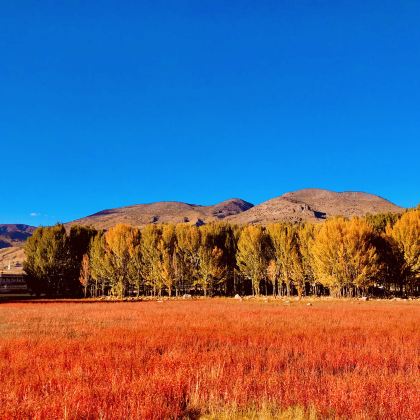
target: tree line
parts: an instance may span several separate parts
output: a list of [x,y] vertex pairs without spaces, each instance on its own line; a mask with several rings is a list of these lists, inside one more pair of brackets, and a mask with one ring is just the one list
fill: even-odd
[[246,294],[279,296],[306,295],[359,296],[368,294],[385,295],[418,295],[420,291],[420,209],[408,211],[401,215],[393,214],[369,215],[362,218],[333,218],[319,224],[304,223],[300,224],[278,223],[265,226],[255,225],[237,226],[224,223],[213,223],[201,226],[182,224],[150,224],[141,229],[122,224],[117,225],[106,231],[98,231],[91,227],[73,226],[68,230],[62,225],[38,228],[25,245],[26,261],[24,265],[30,289],[38,294],[96,297],[103,296],[169,296],[187,294],[200,294],[205,296]]

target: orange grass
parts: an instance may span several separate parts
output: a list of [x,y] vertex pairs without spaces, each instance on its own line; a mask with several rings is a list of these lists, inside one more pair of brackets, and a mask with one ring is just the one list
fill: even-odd
[[225,412],[272,407],[280,411],[293,406],[314,412],[321,418],[342,418],[417,419],[420,412],[419,380],[420,306],[417,302],[315,302],[312,307],[298,302],[287,306],[280,303],[215,300],[126,303],[9,303],[0,305],[0,418],[192,418]]

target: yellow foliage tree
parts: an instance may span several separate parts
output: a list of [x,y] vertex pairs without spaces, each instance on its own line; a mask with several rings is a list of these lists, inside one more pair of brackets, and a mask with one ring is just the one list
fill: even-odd
[[272,224],[267,227],[273,248],[274,255],[280,277],[286,286],[286,292],[289,297],[290,295],[292,281],[294,282],[298,290],[299,295],[301,296],[303,289],[304,282],[302,265],[302,261],[299,252],[296,229],[296,227],[290,224]]
[[240,271],[245,277],[251,280],[253,293],[258,296],[260,293],[260,283],[264,278],[266,274],[267,248],[266,234],[261,226],[250,225],[243,228],[238,241],[237,263]]
[[420,278],[420,210],[413,210],[405,213],[402,216],[395,224],[393,228],[389,227],[387,232],[394,240],[404,258],[405,272],[407,279],[408,286],[414,290],[419,288]]
[[175,253],[175,274],[177,281],[177,286],[185,292],[196,282],[199,276],[199,252],[201,237],[200,229],[196,226],[180,224],[176,226],[176,235],[177,241]]
[[316,232],[312,247],[312,258],[315,277],[323,285],[330,288],[332,294],[338,295],[338,293],[348,295],[350,291],[359,290],[365,293],[368,287],[374,283],[375,278],[380,272],[381,266],[376,249],[372,242],[373,236],[373,230],[366,222],[358,218],[348,220],[341,218],[335,218],[326,221]]
[[124,297],[127,293],[129,285],[133,280],[133,275],[134,271],[132,265],[135,253],[139,252],[140,238],[140,230],[124,224],[118,224],[108,230],[104,236],[105,246],[105,262],[108,272],[108,276],[111,280],[111,293],[119,297]]
[[267,267],[267,276],[269,280],[272,284],[272,292],[274,298],[276,296],[277,284],[279,275],[279,271],[278,266],[275,259],[270,259],[270,260]]
[[199,251],[200,265],[200,274],[199,278],[197,282],[202,288],[205,296],[212,294],[215,283],[221,282],[223,279],[226,271],[223,262],[223,251],[216,246],[209,248],[202,246]]
[[87,291],[89,286],[90,278],[90,267],[89,256],[88,254],[84,254],[82,258],[82,261],[80,271],[79,280],[81,284],[83,287],[84,293],[84,297],[87,297]]
[[163,284],[166,288],[169,296],[173,295],[172,294],[172,290],[175,279],[175,265],[174,258],[176,243],[176,238],[175,229],[174,225],[164,225],[162,228],[161,237],[159,242],[160,260],[160,266],[158,272],[160,275]]
[[161,255],[160,251],[161,245],[161,227],[153,224],[154,225],[148,225],[142,230],[141,245],[142,272],[142,276],[147,286],[151,287],[153,295],[160,295],[163,285],[161,271]]

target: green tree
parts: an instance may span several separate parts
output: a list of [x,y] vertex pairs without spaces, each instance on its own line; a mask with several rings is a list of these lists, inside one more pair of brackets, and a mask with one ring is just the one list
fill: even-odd
[[42,227],[35,230],[32,237],[28,238],[25,247],[26,260],[24,264],[24,270],[28,274],[30,286],[36,293],[46,293],[50,295],[77,294],[80,290],[75,289],[75,284],[68,279],[72,279],[72,268],[70,264],[70,253],[67,235],[63,225],[57,225],[52,227]]
[[93,291],[92,295],[96,297],[100,295],[104,296],[108,289],[111,281],[109,277],[111,270],[106,269],[108,262],[106,258],[105,247],[105,240],[103,232],[98,232],[92,239],[90,243],[89,252],[90,276],[93,283],[92,286]]
[[67,282],[67,287],[74,290],[80,289],[80,279],[79,279],[82,263],[83,256],[88,254],[91,240],[97,233],[96,229],[88,226],[74,225],[70,228],[67,237],[67,244],[69,248],[69,258],[68,262],[69,270]]

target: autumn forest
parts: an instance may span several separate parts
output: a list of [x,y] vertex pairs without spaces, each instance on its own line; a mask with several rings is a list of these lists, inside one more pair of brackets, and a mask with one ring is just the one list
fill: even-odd
[[260,295],[286,296],[325,295],[352,297],[372,295],[381,297],[418,295],[419,291],[420,265],[420,209],[398,214],[369,215],[362,218],[333,218],[321,223],[253,225],[238,226],[225,223],[211,223],[200,227],[186,224],[150,224],[141,229],[120,223],[106,231],[98,231],[90,227],[76,226],[67,229],[62,225],[37,229],[27,243],[25,249],[26,257],[25,268],[32,293],[58,296],[113,297],[202,295],[207,296]]

